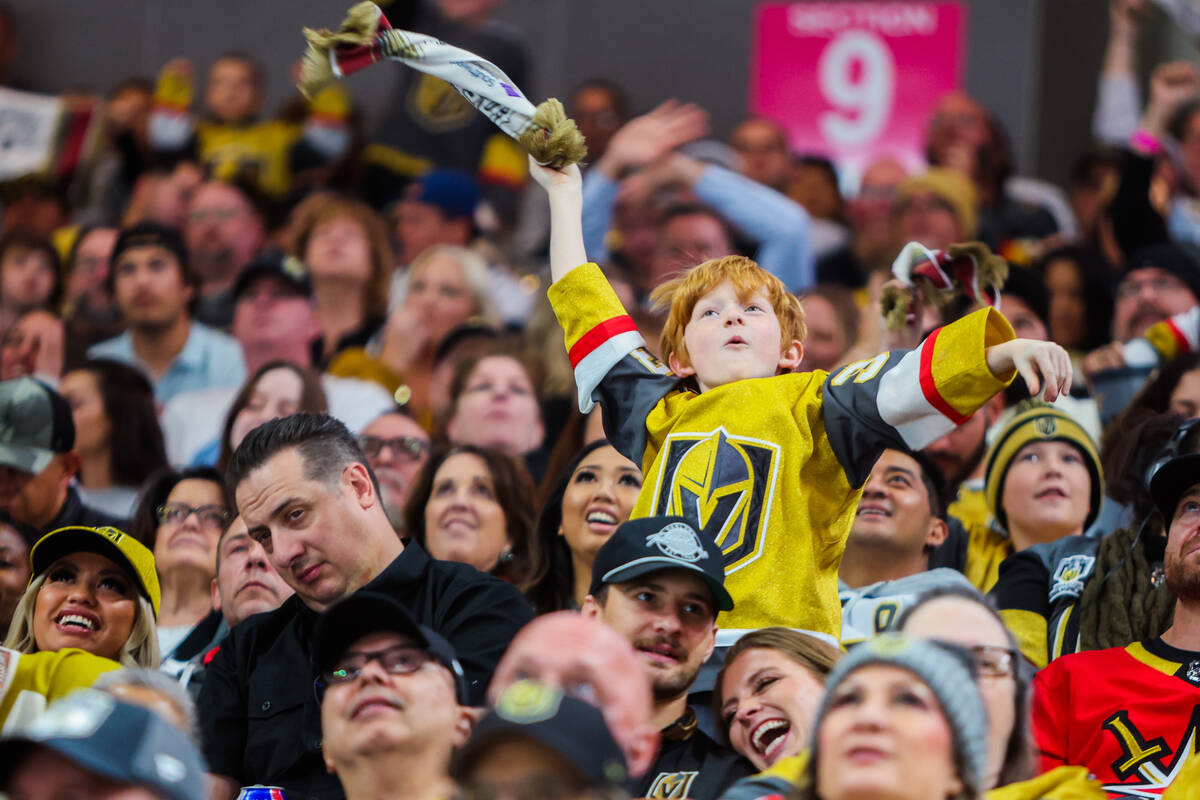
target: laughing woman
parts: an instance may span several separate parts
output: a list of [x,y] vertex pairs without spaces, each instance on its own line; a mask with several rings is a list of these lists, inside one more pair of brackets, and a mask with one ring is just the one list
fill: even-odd
[[804,767],[811,729],[824,692],[825,680],[842,655],[841,651],[825,641],[797,631],[775,627],[752,632],[739,639],[729,650],[715,684],[714,710],[726,739],[735,751],[752,762],[756,768],[770,773],[746,779],[727,795],[741,796],[754,787],[774,790],[764,792],[751,791],[751,795],[778,793],[786,795]]
[[17,606],[4,646],[25,654],[74,648],[132,667],[157,668],[159,659],[155,620],[161,596],[152,553],[131,537],[110,528],[67,527],[46,534],[31,548],[30,557],[33,578]]

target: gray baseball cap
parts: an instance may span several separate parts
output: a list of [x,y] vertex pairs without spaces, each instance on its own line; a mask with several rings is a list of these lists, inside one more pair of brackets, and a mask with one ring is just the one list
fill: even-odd
[[64,398],[48,386],[28,376],[0,382],[0,466],[6,466],[31,474],[40,473],[49,465],[55,454],[68,452],[74,447],[75,433],[71,409]]
[[91,772],[121,782],[145,787],[167,800],[207,800],[205,768],[202,756],[184,733],[148,709],[119,701],[105,693],[90,689],[80,689],[50,705],[42,715],[6,735],[0,742],[0,776],[7,781],[27,750],[23,744],[32,743],[48,748]]

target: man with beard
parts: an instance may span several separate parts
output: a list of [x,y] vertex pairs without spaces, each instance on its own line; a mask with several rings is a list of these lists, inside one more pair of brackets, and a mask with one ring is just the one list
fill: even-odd
[[266,224],[249,187],[220,181],[210,181],[198,187],[191,198],[183,233],[192,266],[201,281],[196,318],[207,324],[222,328],[228,327],[233,321],[235,299],[232,290],[235,279],[252,261],[264,243]]
[[414,479],[429,458],[430,436],[410,415],[397,411],[390,411],[381,415],[366,426],[359,438],[359,444],[378,480],[385,511],[396,530],[403,534],[403,512],[409,489]]
[[238,386],[245,380],[245,365],[241,349],[234,339],[193,320],[190,310],[200,283],[191,269],[181,240],[175,230],[153,223],[141,223],[121,232],[114,246],[111,260],[110,289],[128,327],[125,333],[88,348],[88,358],[108,358],[141,368],[151,380],[157,400],[162,403],[185,391],[221,386]]
[[643,778],[631,780],[626,787],[634,797],[716,799],[731,783],[754,772],[750,764],[700,731],[695,711],[688,706],[688,692],[715,646],[717,612],[733,610],[733,601],[724,587],[723,555],[714,543],[705,541],[684,518],[660,516],[631,520],[621,525],[595,556],[590,594],[584,599],[582,614],[603,620],[631,642],[650,680],[655,704],[651,723],[661,730],[662,743],[657,759]]
[[1164,561],[1165,582],[1176,598],[1172,625],[1159,637],[1116,648],[1066,655],[1051,662],[1034,677],[1033,728],[1042,771],[1061,765],[1083,765],[1099,779],[1111,796],[1158,796],[1178,775],[1200,735],[1200,453],[1173,458],[1155,473],[1149,486],[1156,505],[1169,525]]

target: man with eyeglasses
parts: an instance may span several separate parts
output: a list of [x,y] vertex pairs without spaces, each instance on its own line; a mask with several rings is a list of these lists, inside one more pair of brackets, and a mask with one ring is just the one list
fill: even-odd
[[410,415],[396,411],[383,414],[366,426],[359,438],[359,443],[379,483],[385,511],[394,528],[403,535],[404,529],[403,512],[409,489],[417,474],[428,460],[430,443],[429,435]]
[[466,742],[472,723],[465,677],[452,646],[436,632],[418,624],[403,606],[385,595],[362,591],[331,607],[317,622],[312,656],[319,676],[314,687],[320,702],[323,754],[326,768],[338,777],[348,800],[386,796],[395,800],[442,800],[453,795],[455,787],[448,774],[452,752]]
[[266,230],[264,219],[248,187],[223,181],[210,181],[198,187],[190,199],[183,233],[191,263],[200,279],[199,298],[195,317],[206,324],[224,328],[232,323],[235,300],[231,289],[240,272],[252,261],[264,243]]
[[1193,453],[1174,457],[1156,471],[1150,481],[1150,494],[1168,527],[1163,567],[1165,583],[1175,598],[1172,624],[1158,637],[1133,642],[1126,646],[1065,655],[1055,660],[1033,678],[1032,727],[1042,770],[1062,765],[1084,766],[1094,774],[1111,796],[1155,797],[1174,782],[1200,740],[1200,454]]

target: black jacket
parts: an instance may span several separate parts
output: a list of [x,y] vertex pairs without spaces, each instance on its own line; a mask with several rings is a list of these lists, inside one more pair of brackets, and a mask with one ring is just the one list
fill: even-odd
[[[312,634],[318,614],[296,596],[292,596],[277,610],[248,618],[230,633],[207,668],[198,708],[205,756],[212,772],[235,779],[243,785],[264,784],[282,787],[289,800],[338,800],[345,796],[337,777],[327,772],[322,758],[320,709],[314,690],[316,671],[311,661]],[[492,671],[516,632],[533,617],[529,605],[513,586],[461,563],[433,560],[414,542],[407,542],[404,552],[362,589],[389,595],[404,604],[418,621],[443,635],[454,647],[467,679],[471,704],[483,705]]]

